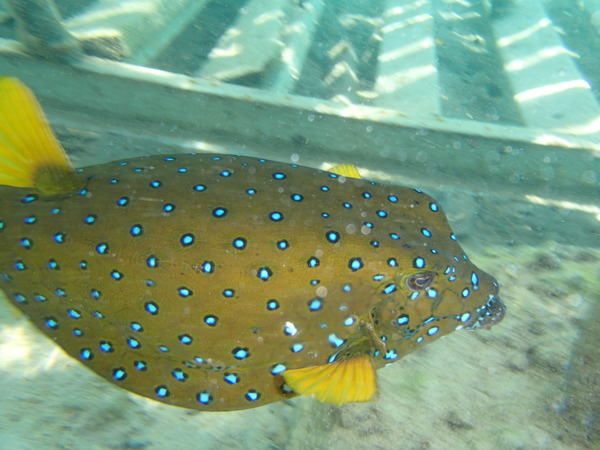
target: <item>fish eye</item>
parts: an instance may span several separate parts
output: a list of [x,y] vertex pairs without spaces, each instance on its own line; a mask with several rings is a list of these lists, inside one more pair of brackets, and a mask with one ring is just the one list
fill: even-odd
[[433,282],[435,278],[436,274],[435,272],[422,272],[409,276],[406,280],[406,284],[409,290],[414,291],[421,291],[425,290],[430,287]]

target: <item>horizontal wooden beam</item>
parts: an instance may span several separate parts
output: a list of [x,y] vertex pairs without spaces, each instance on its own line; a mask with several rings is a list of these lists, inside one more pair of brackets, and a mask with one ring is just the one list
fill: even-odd
[[[21,52],[16,42],[0,40],[0,73],[19,77],[35,91],[48,111],[51,123],[69,125],[101,134],[129,136],[133,154],[121,147],[118,156],[129,156],[195,148],[226,148],[232,151],[315,166],[325,163],[350,162],[365,168],[367,176],[423,187],[431,186],[483,193],[501,193],[522,198],[526,195],[596,204],[598,197],[598,182],[600,178],[600,144],[574,136],[551,133],[544,130],[510,127],[441,118],[432,120],[407,116],[397,111],[289,95],[277,95],[271,92],[216,82],[86,56],[77,66],[67,66],[34,59]],[[110,151],[96,156],[93,162],[112,158]],[[143,142],[147,148],[141,148],[136,143]]]

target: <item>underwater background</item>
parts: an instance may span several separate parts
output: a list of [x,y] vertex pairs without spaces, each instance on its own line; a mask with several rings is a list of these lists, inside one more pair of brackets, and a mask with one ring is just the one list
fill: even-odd
[[392,0],[382,1],[212,0],[82,1],[6,0],[0,3],[0,75],[17,76],[35,92],[74,164],[79,167],[127,157],[197,151],[236,153],[321,168],[340,163],[356,164],[365,179],[423,189],[443,205],[451,226],[471,260],[498,280],[507,310],[505,320],[489,331],[455,333],[378,372],[378,395],[374,402],[333,407],[304,396],[246,411],[208,413],[171,407],[131,394],[106,382],[66,354],[31,325],[3,296],[0,302],[0,448],[332,448],[475,448],[596,448],[600,439],[600,326],[600,2],[557,0]]

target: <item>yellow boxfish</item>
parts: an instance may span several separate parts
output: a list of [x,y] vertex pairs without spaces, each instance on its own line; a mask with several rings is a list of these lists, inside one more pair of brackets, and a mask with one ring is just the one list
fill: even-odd
[[372,399],[376,392],[375,370],[455,330],[489,328],[502,319],[505,312],[496,280],[472,264],[457,242],[438,203],[419,190],[364,181],[353,166],[336,166],[331,172],[249,157],[196,153],[139,157],[74,170],[51,130],[33,94],[15,78],[0,78],[0,288],[37,326],[70,355],[115,384],[143,396],[169,404],[206,411],[239,410],[304,394],[335,405]]

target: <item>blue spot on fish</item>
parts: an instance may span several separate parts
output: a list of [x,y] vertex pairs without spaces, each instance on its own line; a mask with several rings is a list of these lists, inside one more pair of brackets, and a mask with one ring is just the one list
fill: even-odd
[[189,246],[193,244],[195,239],[194,235],[191,233],[187,233],[183,235],[182,235],[180,239],[180,241],[181,245],[185,247]]
[[321,309],[323,305],[323,304],[322,300],[318,299],[314,299],[310,301],[309,302],[309,310],[312,311],[317,311]]
[[361,258],[357,257],[355,258],[351,258],[349,261],[348,267],[353,271],[357,271],[362,268],[363,268],[364,265]]
[[163,385],[162,385],[155,388],[156,395],[160,398],[164,398],[169,396],[171,394],[170,393],[167,387]]
[[277,211],[269,213],[269,217],[272,221],[277,222],[282,221],[284,217],[282,213]]
[[255,401],[259,399],[260,397],[260,393],[253,389],[250,389],[245,395],[246,399],[249,401]]
[[251,355],[247,347],[237,347],[232,350],[233,357],[234,356],[237,360],[242,360],[247,358]]
[[271,372],[273,375],[277,375],[287,370],[285,365],[281,364],[276,364],[271,368]]
[[205,405],[209,404],[212,400],[213,399],[212,395],[208,392],[207,391],[203,391],[199,393],[198,393],[196,398],[198,402],[204,405]]
[[138,224],[137,224],[131,227],[130,234],[135,237],[139,236],[143,234],[143,229],[142,225]]

